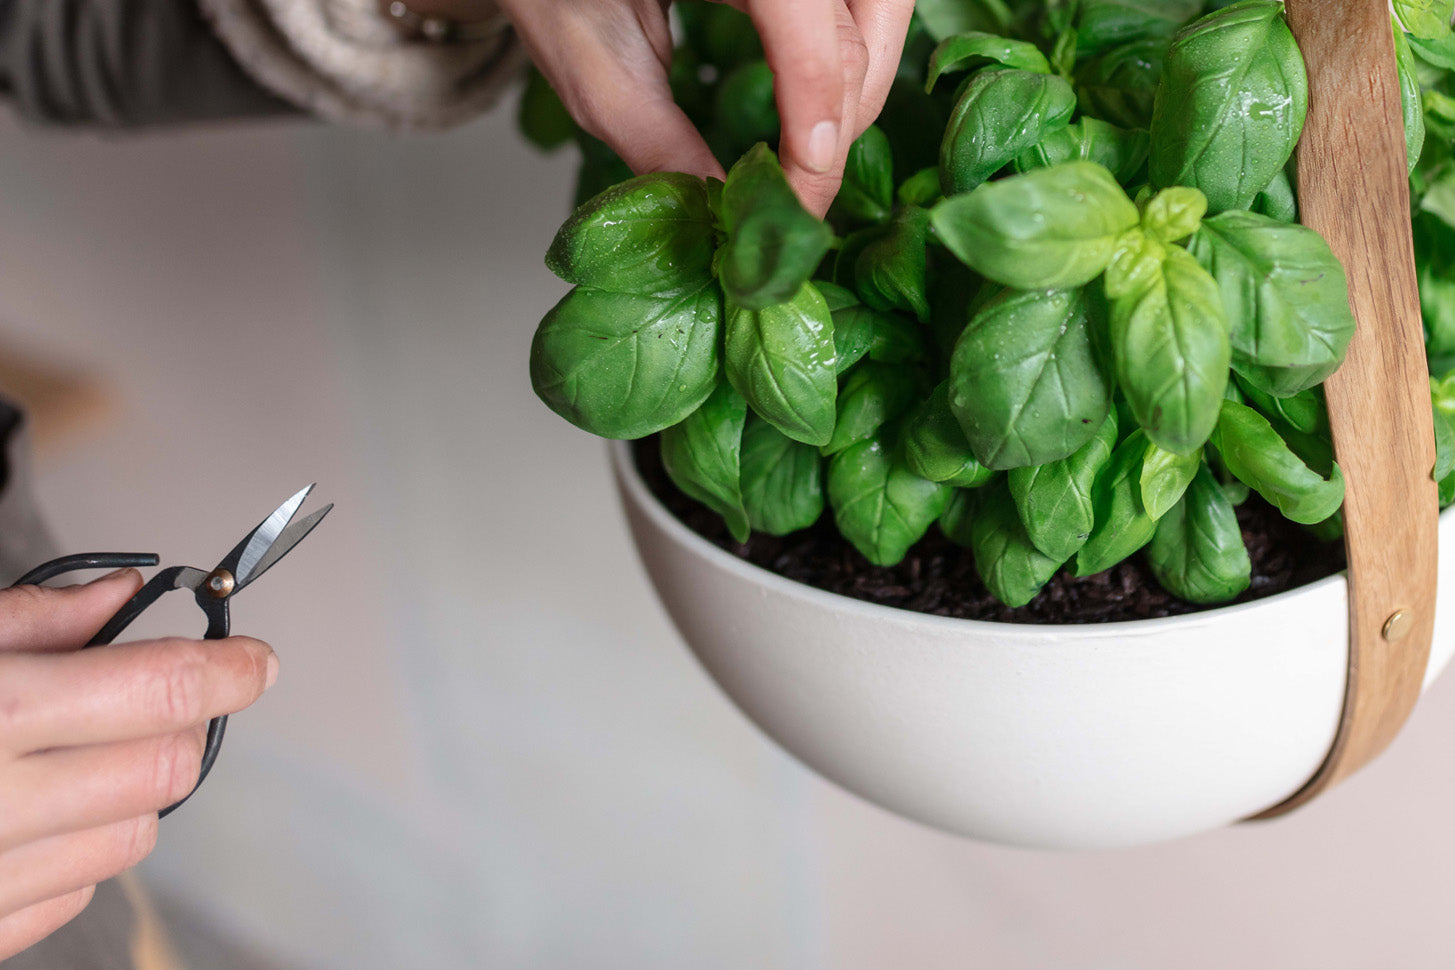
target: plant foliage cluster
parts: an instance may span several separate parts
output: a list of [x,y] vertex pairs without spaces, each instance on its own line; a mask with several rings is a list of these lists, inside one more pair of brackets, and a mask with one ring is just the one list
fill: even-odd
[[[522,127],[542,147],[576,138],[583,155],[577,208],[549,249],[547,265],[574,288],[542,321],[531,351],[531,376],[538,396],[575,425],[609,439],[658,434],[665,467],[682,491],[721,514],[735,537],[805,529],[829,509],[840,533],[874,564],[894,564],[933,526],[970,550],[987,588],[1009,606],[1026,604],[1059,569],[1090,576],[1140,552],[1169,592],[1198,604],[1228,601],[1250,585],[1250,564],[1234,509],[1253,492],[1320,534],[1337,537],[1344,482],[1334,460],[1320,383],[1339,366],[1354,329],[1343,270],[1322,237],[1298,224],[1291,160],[1309,102],[1305,67],[1278,0],[1052,0],[920,0],[896,84],[880,120],[853,145],[843,186],[825,223],[801,209],[770,147],[778,132],[771,76],[750,23],[725,5],[679,4],[682,42],[673,61],[674,92],[729,170],[725,183],[669,173],[632,178],[605,146],[575,130],[538,76],[522,100]],[[1433,370],[1455,366],[1455,45],[1449,0],[1395,0],[1395,33],[1410,159],[1422,304]],[[1432,381],[1442,503],[1455,498],[1455,375]]]

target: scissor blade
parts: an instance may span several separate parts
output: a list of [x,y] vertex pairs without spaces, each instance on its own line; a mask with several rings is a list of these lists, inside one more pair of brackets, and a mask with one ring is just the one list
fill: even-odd
[[245,579],[239,580],[235,590],[239,589],[258,578],[307,536],[333,507],[332,503],[326,506],[287,527],[282,531]]
[[234,560],[230,568],[238,587],[251,580],[256,571],[256,566],[275,542],[293,517],[314,486],[310,484],[293,495],[272,513],[240,544],[241,552],[236,551],[223,561],[223,566],[228,566],[228,560]]

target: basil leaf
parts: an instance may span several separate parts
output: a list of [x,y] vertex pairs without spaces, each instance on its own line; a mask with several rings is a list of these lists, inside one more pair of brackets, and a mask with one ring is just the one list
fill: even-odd
[[1021,289],[1062,289],[1084,285],[1106,269],[1121,235],[1138,224],[1139,216],[1135,206],[1105,168],[1088,162],[1072,162],[1003,179],[964,195],[947,198],[931,209],[931,224],[939,238],[956,257],[989,279]]
[[1150,172],[1154,186],[1190,185],[1203,191],[1213,212],[1246,208],[1286,164],[1301,133],[1308,102],[1307,75],[1298,47],[1282,16],[1283,4],[1277,0],[1247,0],[1204,17],[1178,35],[1167,54],[1152,117]]
[[1083,0],[1078,26],[1078,50],[1083,57],[1124,43],[1151,38],[1161,38],[1165,42],[1186,22],[1201,12],[1202,0]]
[[1392,7],[1404,30],[1418,37],[1426,39],[1436,39],[1450,34],[1451,30],[1452,11],[1455,7],[1451,0],[1392,0]]
[[1249,382],[1276,396],[1288,396],[1322,382],[1341,364],[1355,328],[1344,270],[1322,237],[1311,229],[1248,212],[1228,212],[1207,220],[1189,249],[1215,275],[1232,327],[1230,335],[1235,362]]
[[917,386],[916,375],[902,367],[866,362],[850,372],[839,391],[837,401],[837,418],[830,441],[820,449],[823,455],[828,456],[843,450],[856,442],[873,437],[888,422],[899,416],[911,402]]
[[1276,397],[1257,387],[1234,370],[1234,378],[1247,403],[1271,420],[1275,419],[1293,430],[1306,435],[1329,435],[1329,424],[1321,387],[1311,388],[1289,397],[1282,398]]
[[746,14],[728,5],[690,3],[674,5],[674,9],[681,23],[687,45],[701,54],[704,60],[724,71],[743,63],[762,58],[763,49],[756,27]]
[[1092,575],[1116,565],[1146,545],[1155,533],[1155,521],[1147,512],[1141,501],[1140,475],[1147,442],[1144,432],[1137,430],[1118,445],[1093,486],[1094,527],[1091,535],[1076,556],[1075,573],[1078,577]]
[[555,412],[585,431],[607,438],[634,439],[660,431],[686,418],[705,401],[717,385],[722,293],[711,282],[696,291],[665,297],[613,293],[586,287],[576,287],[545,315],[533,339],[529,371],[536,394]]
[[890,216],[894,201],[894,188],[892,155],[889,140],[880,128],[872,125],[851,145],[847,158],[842,186],[833,203],[836,211],[866,222],[879,223],[886,221]]
[[1051,74],[1051,68],[1046,58],[1034,44],[980,31],[973,31],[946,38],[936,48],[930,57],[925,92],[931,92],[939,78],[944,74],[983,66],[988,63],[1043,74]]
[[732,154],[738,154],[742,149],[760,142],[777,141],[780,129],[780,120],[775,99],[774,74],[765,60],[757,59],[740,65],[729,71],[718,86],[715,102],[715,119],[720,131],[728,138],[736,149]]
[[747,410],[746,401],[730,386],[723,382],[687,419],[662,431],[660,442],[662,462],[669,476],[682,492],[722,516],[736,542],[746,542],[749,535],[749,523],[742,496],[740,455]]
[[[1407,153],[1408,173],[1413,174],[1421,156],[1426,135],[1426,128],[1422,95],[1415,58],[1404,32],[1396,28],[1393,32]],[[1448,22],[1444,33],[1449,34]]]
[[998,69],[979,72],[971,78],[954,109],[942,143],[940,159],[941,186],[946,196],[974,189],[1026,149],[1041,141],[1049,132],[1067,125],[1076,106],[1076,97],[1069,83],[1061,77],[1013,69]]
[[793,299],[818,266],[828,248],[832,234],[827,226],[803,209],[787,180],[778,161],[766,145],[758,144],[731,168],[722,193],[722,218],[729,237],[717,254],[719,277],[727,296],[739,306],[754,311]]
[[938,202],[942,195],[939,182],[939,173],[936,167],[922,169],[905,180],[896,192],[897,201],[902,205],[928,208]]
[[1095,436],[1070,457],[1043,465],[1009,470],[1007,477],[1009,490],[1026,533],[1037,549],[1058,563],[1064,563],[1085,544],[1095,524],[1095,512],[1092,494],[1096,479],[1108,463],[1117,440],[1117,418],[1110,413]]
[[729,303],[726,323],[725,360],[727,378],[755,411],[789,437],[817,447],[828,443],[833,431],[837,388],[832,320],[826,304],[813,285],[804,283],[791,301],[753,310]]
[[1266,419],[1251,408],[1226,400],[1212,442],[1230,473],[1259,493],[1292,521],[1311,525],[1329,517],[1341,506],[1344,495],[1344,479],[1336,465],[1328,480],[1320,476],[1295,455]]
[[961,488],[953,488],[951,498],[945,510],[937,521],[942,533],[951,541],[964,548],[971,548],[972,544],[970,531],[977,501],[978,491]]
[[523,137],[538,149],[549,152],[559,148],[574,137],[576,129],[575,123],[546,78],[532,66],[527,72],[526,81],[518,107],[517,122]]
[[741,493],[750,525],[755,530],[778,536],[807,528],[817,521],[823,510],[822,462],[816,449],[788,438],[770,424],[755,415],[749,414],[743,433],[741,455]]
[[1448,414],[1436,409],[1433,416],[1436,459],[1432,472],[1432,478],[1437,482],[1442,482],[1455,471],[1455,423]]
[[1176,246],[1165,247],[1140,232],[1132,233],[1106,276],[1107,295],[1111,298],[1110,341],[1119,383],[1137,420],[1149,439],[1167,450],[1184,454],[1203,446],[1212,431],[1229,377],[1230,352],[1227,320],[1216,282],[1187,252]]
[[952,491],[949,487],[923,479],[909,470],[902,457],[888,448],[883,440],[877,438],[857,443],[834,456],[829,462],[828,495],[838,529],[871,563],[881,566],[895,565],[936,521],[949,503]]
[[949,407],[947,382],[943,382],[912,412],[904,427],[904,444],[906,461],[910,469],[923,478],[961,488],[976,488],[993,477],[993,471],[984,467],[974,456],[957,420]]
[[1171,244],[1187,238],[1199,229],[1207,209],[1207,198],[1197,189],[1183,187],[1174,187],[1157,192],[1147,204],[1142,214],[1142,229],[1162,243]]
[[708,206],[705,184],[701,179],[675,172],[635,177],[603,191],[578,208],[557,233],[546,255],[546,265],[560,278],[571,283],[614,292],[650,295],[665,295],[699,290],[709,282],[714,240],[713,218]]
[[1278,173],[1270,184],[1255,197],[1251,208],[1253,212],[1284,222],[1296,222],[1298,215],[1296,197],[1286,169]]
[[969,538],[978,573],[992,595],[1009,607],[1020,607],[1028,603],[1054,575],[1065,560],[1048,556],[1032,542],[1018,515],[1010,494],[1003,483],[994,483],[978,491],[973,513],[969,520]]
[[1251,585],[1251,564],[1234,508],[1208,468],[1200,466],[1185,495],[1169,513],[1159,521],[1147,552],[1148,562],[1156,579],[1169,593],[1194,603],[1209,604],[1230,601]]
[[929,211],[915,207],[908,207],[899,211],[885,233],[871,241],[858,254],[855,269],[855,282],[858,293],[866,304],[878,310],[901,310],[911,313],[923,323],[929,316],[929,307],[926,292],[926,241],[929,223]]
[[1009,33],[1014,24],[1014,17],[1004,0],[916,0],[915,13],[931,36],[938,41],[956,35],[974,31],[984,31],[999,34]]
[[[833,290],[849,295],[850,303],[836,307],[831,306],[833,324],[837,374],[844,374],[864,357],[884,363],[904,363],[922,360],[926,353],[923,337],[913,323],[893,313],[873,309],[860,303],[847,290],[834,286]],[[826,291],[832,284],[814,284]]]
[[1082,112],[1097,116],[1127,129],[1144,129],[1149,127],[1153,113],[1154,99],[1162,69],[1168,41],[1163,38],[1153,38],[1122,45],[1079,66],[1076,75],[1078,98]]
[[1139,482],[1143,506],[1153,519],[1159,519],[1181,500],[1203,462],[1202,449],[1197,449],[1184,456],[1161,448],[1152,442],[1148,442]]
[[1109,170],[1118,182],[1126,184],[1141,170],[1148,156],[1149,140],[1147,132],[1141,129],[1127,130],[1088,115],[1065,128],[1050,132],[1038,143],[1017,157],[1014,164],[1018,172],[1026,172],[1036,168],[1049,167],[1071,161],[1086,161],[1098,164]]
[[1088,320],[1088,300],[1081,290],[1006,292],[975,315],[955,345],[950,366],[949,403],[978,461],[995,470],[1042,464],[1072,455],[1096,433],[1110,408],[1110,384],[1095,360]]

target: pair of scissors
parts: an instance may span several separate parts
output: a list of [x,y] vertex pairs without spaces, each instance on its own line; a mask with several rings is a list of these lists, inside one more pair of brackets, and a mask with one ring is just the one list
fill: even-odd
[[[230,599],[253,582],[306,537],[332,508],[332,503],[294,522],[296,514],[315,485],[308,485],[287,500],[237,544],[211,571],[188,566],[167,567],[156,574],[108,621],[86,647],[94,647],[111,643],[125,628],[166,592],[184,588],[192,592],[208,623],[203,639],[222,639],[230,633]],[[134,553],[94,553],[62,557],[40,565],[19,579],[14,585],[35,585],[65,573],[83,569],[111,569],[154,566],[159,563],[158,555]],[[181,806],[202,785],[219,753],[228,717],[224,715],[210,720],[198,781],[189,795],[158,813],[163,818]]]

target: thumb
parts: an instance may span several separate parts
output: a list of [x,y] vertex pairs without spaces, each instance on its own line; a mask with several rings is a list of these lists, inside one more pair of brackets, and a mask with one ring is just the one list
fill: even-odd
[[79,649],[137,592],[142,583],[141,575],[134,569],[122,569],[87,584],[58,588],[23,586],[0,590],[0,651],[51,652]]

